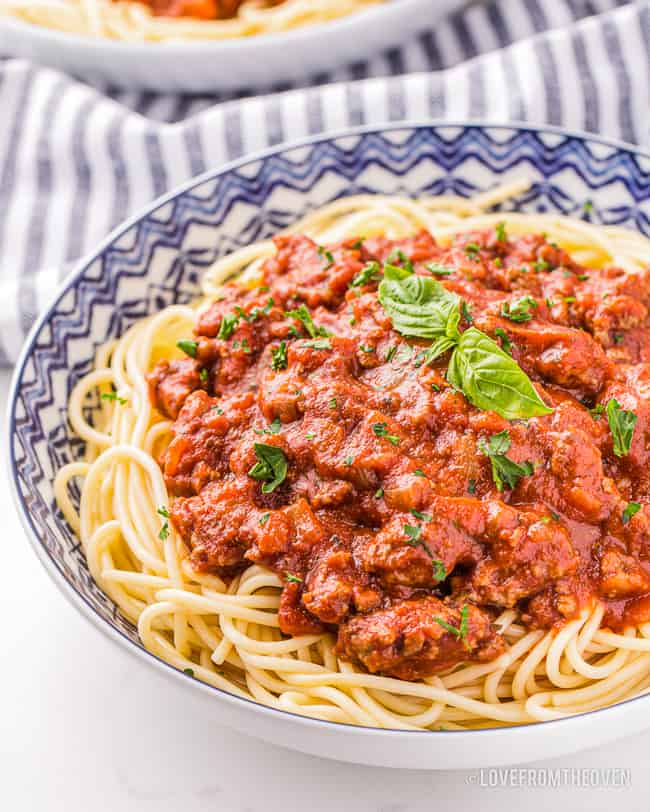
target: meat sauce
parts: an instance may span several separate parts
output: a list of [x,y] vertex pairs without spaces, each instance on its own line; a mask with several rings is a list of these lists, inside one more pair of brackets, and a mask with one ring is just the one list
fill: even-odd
[[[235,17],[244,0],[139,0],[151,8],[154,15],[172,17],[190,17],[209,20],[220,19],[227,19]],[[275,0],[275,2],[267,2],[266,6],[278,5],[284,0]]]
[[[323,248],[304,236],[278,236],[276,256],[266,261],[258,289],[225,286],[222,298],[199,315],[191,356],[159,364],[149,376],[152,403],[174,421],[172,440],[161,461],[167,486],[174,498],[170,518],[190,550],[195,570],[230,577],[254,562],[273,570],[284,582],[279,615],[282,632],[295,635],[329,630],[338,633],[338,655],[371,671],[415,680],[464,661],[491,661],[504,647],[493,621],[504,608],[516,608],[528,628],[557,628],[598,599],[606,606],[605,622],[614,629],[650,620],[650,397],[650,271],[633,276],[617,268],[585,269],[539,234],[504,241],[491,231],[461,235],[444,248],[426,232],[405,240],[353,239]],[[438,280],[464,300],[460,330],[475,326],[506,348],[531,379],[552,414],[508,422],[495,412],[478,410],[445,380],[449,353],[428,364],[421,361],[427,342],[400,336],[378,299],[379,273],[367,271],[396,256],[425,276],[432,261],[448,270]],[[512,487],[499,490],[483,444],[501,432],[509,432],[509,460],[530,466]],[[612,398],[638,417],[628,454],[617,457],[604,407]],[[287,476],[275,487],[250,475],[259,461],[256,443],[282,450]],[[525,320],[510,317],[522,297],[529,297]]]

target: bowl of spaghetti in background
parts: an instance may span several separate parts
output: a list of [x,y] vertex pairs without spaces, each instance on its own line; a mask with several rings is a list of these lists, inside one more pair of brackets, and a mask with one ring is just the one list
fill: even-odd
[[[372,683],[361,668],[332,668],[321,685],[312,685],[324,671],[304,650],[299,658],[291,642],[255,629],[256,619],[274,603],[275,576],[255,568],[247,576],[250,589],[219,598],[218,580],[192,583],[184,597],[164,573],[166,564],[145,551],[142,575],[133,570],[130,552],[101,561],[123,521],[146,526],[153,521],[131,496],[140,488],[149,493],[155,532],[167,543],[166,510],[154,510],[168,498],[152,457],[137,448],[119,464],[142,466],[135,479],[118,481],[102,495],[106,467],[94,470],[93,505],[79,518],[81,494],[77,477],[88,475],[87,453],[95,460],[104,445],[106,407],[128,410],[128,378],[138,367],[137,347],[149,346],[157,322],[173,333],[187,331],[188,305],[202,295],[215,297],[221,279],[269,251],[266,239],[303,221],[305,230],[325,235],[342,214],[391,231],[432,217],[441,234],[462,222],[506,223],[526,234],[537,221],[588,262],[590,253],[633,269],[647,265],[650,207],[647,197],[650,157],[626,146],[552,129],[448,124],[360,130],[277,149],[201,177],[159,201],[118,230],[74,272],[31,333],[17,368],[9,407],[10,473],[20,514],[38,556],[63,593],[99,629],[131,653],[202,698],[204,712],[240,730],[300,751],[361,763],[414,768],[469,768],[556,756],[643,729],[650,724],[650,699],[642,696],[650,683],[650,648],[645,624],[635,635],[594,637],[603,614],[593,613],[553,638],[538,632],[521,655],[526,629],[500,617],[508,649],[496,666],[483,663],[430,680],[408,682],[403,692],[395,679]],[[205,648],[191,660],[170,642],[178,612],[178,622],[197,612],[195,629]],[[112,354],[127,376],[114,393],[98,394],[113,380],[107,365]],[[536,704],[526,716],[509,686],[511,677]],[[287,682],[277,676],[278,661],[265,665],[266,655],[290,658]],[[584,674],[569,672],[565,652],[573,663],[585,655]],[[101,455],[106,466],[125,449],[116,446]],[[249,691],[236,673],[242,661],[251,678]],[[151,452],[166,427],[149,429]],[[557,690],[535,686],[535,673],[540,681],[555,680]],[[214,623],[214,611],[228,620],[222,634]],[[94,541],[89,549],[83,523],[90,521]],[[437,202],[412,206],[404,197]],[[158,595],[147,610],[145,595]]]
[[375,56],[385,49],[402,43],[413,34],[433,25],[441,17],[463,4],[464,0],[339,0],[293,0],[265,9],[245,4],[233,19],[209,20],[152,16],[146,6],[137,2],[46,0],[34,3],[11,0],[0,0],[0,52],[63,70],[88,81],[126,88],[173,92],[205,93],[254,87],[263,89],[281,82],[299,80]]

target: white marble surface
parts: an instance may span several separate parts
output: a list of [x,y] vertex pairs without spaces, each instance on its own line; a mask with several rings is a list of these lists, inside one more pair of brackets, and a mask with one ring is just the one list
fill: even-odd
[[[650,810],[650,733],[540,766],[602,769],[616,767],[630,769],[631,786],[623,788],[489,788],[481,786],[481,776],[472,772],[388,771],[330,762],[273,747],[209,723],[173,687],[126,656],[81,618],[52,584],[28,546],[15,512],[3,467],[0,479],[0,514],[2,518],[0,592],[1,653],[0,658],[0,809],[8,811],[129,812],[133,810],[249,812],[282,810],[392,812],[439,809],[470,810],[547,810],[552,804],[570,811],[579,806],[592,812],[624,807],[626,812]],[[0,372],[0,403],[4,412],[8,389],[9,375]]]

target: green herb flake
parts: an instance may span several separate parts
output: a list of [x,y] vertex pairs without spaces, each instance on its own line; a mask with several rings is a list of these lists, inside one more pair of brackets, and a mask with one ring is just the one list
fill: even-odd
[[177,348],[179,349],[187,355],[192,358],[196,358],[197,354],[198,346],[198,342],[191,340],[179,340],[176,344]]
[[445,580],[447,576],[446,568],[445,567],[444,562],[438,559],[432,559],[433,569],[433,576],[436,581],[440,582]]
[[309,342],[304,342],[302,346],[313,349],[318,350],[331,350],[332,348],[330,338],[324,338]]
[[301,304],[298,308],[284,313],[286,318],[294,318],[302,324],[311,338],[315,338],[321,336],[326,337],[331,334],[324,328],[315,325],[309,311],[305,305]]
[[534,471],[532,463],[528,461],[518,464],[505,455],[511,447],[509,432],[505,430],[497,434],[491,436],[487,442],[482,438],[478,442],[479,451],[490,459],[493,479],[498,491],[502,492],[505,488],[512,489],[516,486],[520,478],[532,475]]
[[379,437],[383,437],[387,439],[390,443],[396,446],[400,443],[400,438],[397,436],[389,434],[386,422],[379,422],[373,424],[372,429],[375,436]]
[[622,522],[624,525],[628,523],[634,515],[640,511],[642,507],[640,503],[632,501],[628,503],[622,514]]
[[334,397],[330,399],[329,403],[329,407],[332,409],[336,409],[338,404],[336,399],[338,398]]
[[361,250],[365,241],[365,238],[360,238],[355,241],[355,242],[351,244],[350,248],[353,250]]
[[444,266],[438,263],[432,262],[424,266],[426,269],[430,271],[433,275],[441,277],[445,277],[453,274],[455,269],[450,267]]
[[411,545],[415,545],[420,542],[421,538],[422,528],[408,524],[404,524],[403,529],[405,534],[409,540],[407,543]]
[[350,456],[348,456],[344,459],[343,463],[346,467],[350,467],[353,463],[353,458],[350,454]]
[[279,346],[271,351],[272,363],[272,367],[274,371],[279,371],[287,368],[288,364],[287,351],[287,342],[282,341]]
[[523,297],[503,304],[500,312],[502,316],[514,322],[521,323],[529,321],[534,317],[531,311],[537,308],[538,304],[536,300],[530,296]]
[[630,452],[635,427],[638,418],[634,412],[623,410],[617,400],[614,398],[607,403],[606,410],[607,417],[612,437],[614,454],[619,457],[625,456]]
[[118,402],[121,406],[127,404],[127,399],[118,396],[117,392],[111,391],[113,392],[103,393],[100,398],[105,401],[114,402]]
[[465,253],[472,261],[479,262],[479,254],[482,248],[475,242],[469,242],[464,246]]
[[312,432],[308,432],[305,436],[306,439],[309,440],[313,440],[316,436],[316,434]]
[[384,489],[380,487],[376,491],[374,495],[375,499],[379,499],[383,498],[384,494]]
[[255,480],[264,481],[262,488],[262,492],[266,494],[273,492],[286,478],[288,470],[288,464],[287,459],[282,449],[276,446],[259,443],[255,443],[254,448],[255,454],[258,462],[249,469],[248,475]]
[[576,276],[579,281],[586,281],[589,279],[589,275],[587,274],[580,274]]
[[183,673],[188,676],[193,678],[195,675],[194,669],[190,668],[185,668],[184,670],[183,668]]
[[285,580],[290,583],[299,584],[303,583],[303,579],[291,573],[287,572],[286,574],[285,572]]
[[469,479],[467,489],[469,494],[475,494],[476,492],[476,480],[474,479]]
[[415,476],[419,477],[426,478],[426,474],[419,468],[417,468],[413,473]]
[[165,520],[161,527],[158,536],[161,541],[166,541],[169,536],[169,520],[170,516],[168,510],[165,506],[162,506],[157,509],[157,514],[164,518]]
[[240,320],[238,316],[234,314],[226,314],[222,320],[218,334],[218,339],[226,340],[231,337],[238,326]]
[[499,327],[495,329],[495,335],[501,339],[501,346],[504,351],[510,355],[512,355],[512,348],[513,346],[506,333],[502,328]]
[[387,352],[385,358],[385,362],[388,363],[391,361],[398,349],[397,345],[392,345]]
[[616,333],[618,334],[614,334],[613,339],[615,344],[617,345],[621,344],[624,340],[625,338],[624,334]]
[[350,283],[349,287],[361,287],[377,281],[381,278],[381,267],[377,261],[371,261],[358,273],[354,277]]
[[505,222],[501,222],[497,224],[495,229],[497,241],[503,243],[507,241],[506,226]]
[[266,525],[270,518],[270,512],[267,512],[260,517],[259,521],[259,525],[262,526]]
[[428,523],[434,520],[431,514],[421,512],[415,509],[410,509],[410,513],[415,517],[419,519]]

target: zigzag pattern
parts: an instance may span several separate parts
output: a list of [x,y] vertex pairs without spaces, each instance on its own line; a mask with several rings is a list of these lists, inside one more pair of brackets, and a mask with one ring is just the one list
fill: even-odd
[[529,175],[535,183],[525,195],[504,207],[582,215],[587,199],[595,204],[588,217],[598,223],[631,225],[650,237],[650,161],[630,151],[588,140],[530,129],[443,126],[404,129],[348,136],[282,151],[205,180],[151,212],[121,234],[100,255],[83,268],[52,309],[34,339],[21,371],[17,397],[11,405],[13,432],[10,454],[19,495],[36,537],[61,575],[99,616],[139,646],[136,632],[90,578],[78,541],[55,506],[52,484],[56,469],[82,453],[82,444],[73,436],[65,416],[67,398],[76,382],[90,370],[96,346],[121,334],[137,320],[173,303],[186,302],[197,296],[201,271],[230,250],[270,236],[310,210],[343,195],[367,192],[416,195],[450,193],[467,196],[509,178]]

